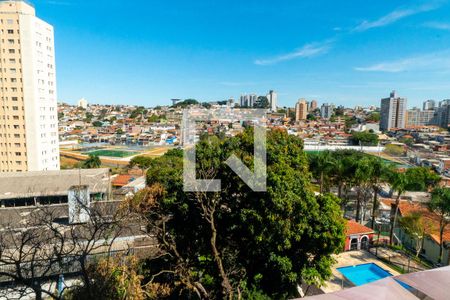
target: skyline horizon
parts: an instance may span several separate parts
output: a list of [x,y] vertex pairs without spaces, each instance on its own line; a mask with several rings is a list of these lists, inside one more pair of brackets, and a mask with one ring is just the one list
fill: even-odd
[[254,91],[259,95],[270,89],[277,90],[279,106],[293,107],[300,97],[349,106],[377,104],[385,94],[394,89],[407,98],[412,108],[429,99],[441,100],[450,98],[450,9],[449,0],[415,1],[406,4],[399,0],[379,2],[364,6],[356,0],[341,3],[325,0],[300,2],[289,0],[281,5],[264,0],[241,3],[235,0],[212,4],[206,1],[188,3],[178,0],[170,4],[153,1],[136,1],[137,9],[124,9],[121,2],[101,0],[91,3],[68,0],[33,0],[37,15],[55,27],[55,35],[59,100],[72,104],[84,97],[100,104],[123,104],[152,106],[169,102],[173,98],[191,98],[207,101],[231,98],[237,99],[245,91]]
[[[213,100],[209,100],[197,99],[192,97],[172,98],[167,100],[163,100],[168,103],[161,104],[157,103],[156,105],[148,106],[140,104],[128,103],[107,103],[91,102],[89,98],[88,100],[85,96],[73,101],[58,100],[58,104],[77,105],[78,101],[83,99],[87,101],[89,105],[101,105],[124,106],[142,106],[148,108],[159,106],[172,106],[171,101],[175,99],[178,99],[182,101],[192,99],[197,101],[200,103],[209,103],[213,102],[226,101],[230,99],[233,99],[235,103],[239,103],[239,97],[245,95],[249,95],[254,94],[258,96],[265,96],[265,93],[260,94],[251,92],[253,93],[244,93],[235,98],[233,97],[226,99],[227,98]],[[345,108],[354,108],[360,106],[366,108],[373,106],[380,108],[380,105],[382,98],[378,100],[380,103],[376,104],[368,103],[370,104],[358,104],[351,106],[346,106],[342,104],[331,101],[322,101],[316,98],[310,97],[312,98],[299,97],[293,105],[288,106],[284,105],[278,106],[280,108],[295,108],[296,103],[301,100],[306,100],[308,103],[314,100],[317,101],[318,107],[319,109],[322,104],[329,104],[334,105],[337,107],[342,106]],[[449,100],[450,98],[446,99],[446,98],[438,100],[431,98],[424,100],[418,105],[413,106],[409,105],[408,97],[400,95],[401,98],[406,98],[408,107],[407,106],[407,110],[417,108],[422,109],[423,104],[427,101],[435,101],[437,107],[441,101]],[[397,92],[397,90],[391,90],[393,91]],[[274,92],[278,92],[274,90]]]

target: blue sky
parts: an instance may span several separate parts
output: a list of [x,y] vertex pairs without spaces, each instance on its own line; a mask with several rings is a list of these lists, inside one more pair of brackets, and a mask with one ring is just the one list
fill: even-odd
[[222,100],[231,97],[238,98],[241,93],[265,94],[270,88],[278,91],[280,105],[292,106],[300,97],[349,106],[376,104],[393,89],[409,99],[409,106],[418,106],[426,99],[442,100],[450,97],[450,1],[412,1],[384,0],[372,1],[350,0],[288,0],[272,1],[268,0],[188,1],[175,0],[169,1],[138,0],[132,1],[34,0],[38,16],[55,26],[59,101],[73,103],[83,96],[92,103],[134,104],[149,106],[169,104],[171,98],[194,98],[204,101]]

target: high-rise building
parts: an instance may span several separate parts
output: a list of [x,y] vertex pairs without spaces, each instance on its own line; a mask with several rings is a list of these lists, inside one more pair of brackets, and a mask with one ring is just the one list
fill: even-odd
[[240,96],[240,106],[243,107],[247,107],[252,108],[256,103],[258,98],[256,94],[245,94]]
[[25,1],[15,0],[0,1],[0,31],[1,35],[0,52],[0,67],[2,71],[0,75],[1,95],[0,122],[0,172],[14,172],[48,170],[58,170],[60,166],[59,159],[59,147],[56,88],[54,40],[53,27],[35,16],[35,9]]
[[434,110],[436,106],[436,102],[433,100],[428,100],[423,103],[423,110]]
[[450,105],[450,99],[445,99],[439,102],[439,107],[446,106]]
[[309,111],[313,111],[316,110],[318,105],[316,100],[313,100],[310,102]]
[[307,118],[308,109],[308,105],[305,99],[299,99],[296,105],[295,110],[295,121],[297,122],[302,120],[306,120]]
[[[80,107],[84,109],[87,109],[88,105],[88,101],[84,98],[81,98],[78,102],[77,104],[79,108]],[[174,106],[176,104],[175,102]],[[173,102],[173,99],[172,100]]]
[[321,107],[321,117],[325,119],[330,119],[334,112],[334,106],[333,104],[324,103]]
[[435,121],[435,111],[433,110],[421,110],[417,108],[413,108],[415,109],[407,110],[407,116],[406,127],[410,128],[413,127],[421,126],[434,125]]
[[389,130],[393,128],[405,128],[406,124],[406,119],[407,99],[405,98],[397,97],[396,91],[392,91],[389,98],[385,98],[381,100],[381,111],[380,130],[385,131]]
[[271,89],[267,95],[267,100],[268,98],[270,108],[272,112],[276,112],[277,110],[277,93],[274,91],[272,90]]
[[450,120],[450,100],[446,99],[439,102],[439,106],[440,107],[435,110],[435,124],[434,124],[446,129],[449,128]]

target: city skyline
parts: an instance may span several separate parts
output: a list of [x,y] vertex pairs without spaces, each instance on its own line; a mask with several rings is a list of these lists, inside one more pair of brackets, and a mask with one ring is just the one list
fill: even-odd
[[[266,1],[239,3],[235,1],[214,5],[201,1],[187,4],[177,1],[170,4],[154,2],[136,2],[140,9],[123,9],[124,4],[104,1],[85,3],[69,0],[60,1],[34,0],[34,4],[44,18],[54,25],[60,101],[72,103],[83,97],[92,103],[131,104],[149,106],[164,105],[174,98],[193,98],[203,101],[223,100],[232,97],[237,100],[240,94],[249,93],[265,94],[268,89],[278,91],[278,105],[293,107],[299,98],[316,99],[322,103],[344,104],[348,106],[378,104],[380,98],[393,89],[407,98],[411,107],[418,106],[427,99],[443,100],[450,97],[450,85],[448,79],[450,33],[448,24],[450,7],[448,1],[435,1],[429,2],[413,1],[406,5],[399,1],[381,1],[365,7],[356,1],[350,1],[343,4],[329,1],[303,2],[288,1],[282,6]],[[261,17],[270,14],[270,21]],[[323,6],[330,8],[323,12]]]

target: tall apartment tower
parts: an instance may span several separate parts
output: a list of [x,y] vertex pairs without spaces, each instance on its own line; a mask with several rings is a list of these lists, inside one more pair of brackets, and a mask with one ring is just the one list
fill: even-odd
[[423,103],[423,110],[434,110],[436,107],[436,102],[433,100],[428,100]]
[[385,98],[381,100],[381,111],[380,130],[385,131],[389,130],[393,128],[405,128],[406,124],[407,112],[407,99],[405,98],[398,97],[395,91],[391,92],[391,93],[389,98]]
[[299,99],[299,100],[296,105],[295,110],[295,121],[297,122],[302,120],[306,120],[307,118],[308,109],[308,105],[305,99]]
[[272,90],[271,89],[267,95],[267,98],[269,102],[271,111],[274,112],[278,111],[277,110],[277,93],[274,91]]
[[56,170],[60,169],[58,130],[54,41],[53,27],[35,16],[35,9],[25,1],[13,0],[0,1],[0,98],[0,172],[16,172],[46,170]]
[[252,108],[256,103],[258,98],[256,94],[246,94],[240,96],[240,105],[241,107],[245,107]]
[[313,100],[310,102],[309,111],[313,111],[317,109],[318,105],[316,100]]
[[321,117],[324,119],[330,119],[334,112],[334,106],[333,104],[323,103],[320,110],[321,112]]

